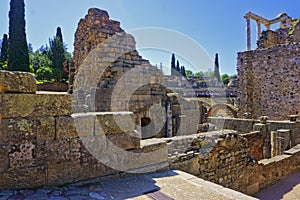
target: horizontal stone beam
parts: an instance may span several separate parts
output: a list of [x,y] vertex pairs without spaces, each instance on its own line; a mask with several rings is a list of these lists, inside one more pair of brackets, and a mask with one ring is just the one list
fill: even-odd
[[71,115],[72,111],[72,100],[71,95],[67,94],[54,93],[36,94],[16,94],[2,93],[0,96],[0,118],[16,118],[29,117],[52,116],[62,116]]
[[34,77],[31,73],[25,72],[12,72],[8,71],[2,70],[0,72],[0,94],[1,92],[10,93],[14,92],[21,93],[35,93],[37,89],[36,81]]

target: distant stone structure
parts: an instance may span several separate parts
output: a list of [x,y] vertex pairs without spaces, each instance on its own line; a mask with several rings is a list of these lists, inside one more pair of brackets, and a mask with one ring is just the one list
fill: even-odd
[[[283,22],[280,29],[274,31],[270,30],[264,31],[258,41],[258,48],[254,50],[238,53],[237,67],[238,73],[238,85],[239,107],[239,117],[242,117],[244,113],[251,113],[252,118],[257,119],[261,116],[265,115],[272,119],[287,119],[289,115],[299,114],[300,106],[300,89],[299,85],[300,77],[300,50],[300,26],[299,19],[290,20],[290,18],[285,14],[281,14],[274,22]],[[250,16],[246,15],[247,20],[248,22]],[[259,17],[256,18],[259,22]]]
[[[75,34],[74,51],[74,57],[73,59],[75,75],[75,82],[71,83],[71,89],[74,93],[73,104],[73,108],[74,112],[91,112],[130,111],[134,113],[137,129],[142,133],[142,138],[159,137],[165,137],[167,128],[167,119],[166,115],[168,107],[173,101],[166,95],[174,91],[164,83],[164,78],[162,72],[156,67],[151,65],[148,60],[143,59],[136,50],[134,38],[120,28],[120,23],[116,21],[110,20],[107,12],[96,8],[91,8],[88,12],[84,19],[81,19]],[[196,101],[193,113],[190,107],[180,106],[180,113],[173,111],[172,117],[178,119],[179,116],[186,116],[179,121],[173,120],[169,120],[169,122],[180,124],[184,129],[176,129],[172,135],[179,134],[190,134],[196,131],[199,117],[200,114],[192,114],[199,111]]]

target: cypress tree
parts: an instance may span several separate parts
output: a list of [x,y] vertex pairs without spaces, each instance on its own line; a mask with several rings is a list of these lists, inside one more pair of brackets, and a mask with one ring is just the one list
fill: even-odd
[[216,53],[215,58],[215,64],[214,71],[214,75],[220,83],[221,80],[219,69],[219,66],[218,53]]
[[56,37],[58,37],[59,38],[61,43],[63,44],[63,38],[62,34],[61,29],[60,27],[57,27],[56,33]]
[[180,74],[180,65],[178,59],[177,62],[176,69]]
[[52,62],[52,67],[55,74],[54,74],[56,82],[57,81],[61,81],[63,72],[64,64],[64,63],[66,60],[66,55],[65,50],[63,45],[61,36],[59,36],[58,32],[55,37],[51,40],[49,42],[50,44],[49,57]]
[[9,37],[8,60],[8,69],[12,71],[25,71],[29,72],[30,71],[29,64],[29,58],[28,47],[26,38],[25,25],[25,7],[24,0],[11,0],[10,2],[9,21]]
[[175,54],[172,54],[171,65],[171,69],[175,69]]
[[0,63],[1,62],[3,62],[8,60],[8,38],[7,34],[4,34],[3,37],[1,47]]

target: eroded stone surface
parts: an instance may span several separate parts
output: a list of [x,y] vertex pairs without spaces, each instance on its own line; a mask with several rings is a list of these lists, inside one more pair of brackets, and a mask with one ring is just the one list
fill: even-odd
[[35,77],[30,73],[26,72],[12,72],[8,71],[0,70],[0,93],[3,92],[7,93],[8,92],[14,92],[31,93],[35,93],[37,89]]
[[70,115],[72,111],[71,104],[71,96],[67,94],[7,94],[3,93],[5,94],[0,94],[0,103],[1,107],[0,114],[0,118],[8,118],[29,117],[52,116],[59,116]]

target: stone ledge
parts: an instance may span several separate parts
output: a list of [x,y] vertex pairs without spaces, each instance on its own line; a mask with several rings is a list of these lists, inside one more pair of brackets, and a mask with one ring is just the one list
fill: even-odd
[[[75,120],[77,130],[79,127],[79,135],[82,136],[82,134],[85,130],[84,131],[85,128],[89,129],[94,128],[94,130],[90,130],[88,131],[88,135],[100,135],[119,134],[131,132],[134,132],[135,130],[134,116],[132,112],[89,112],[85,113],[74,113],[72,116]],[[88,127],[84,126],[84,123],[81,128],[81,121],[86,123],[90,123]]]
[[9,93],[9,92],[26,93],[35,93],[37,90],[36,80],[32,74],[27,72],[15,72],[5,71],[0,70],[0,92]]
[[143,140],[141,142],[141,151],[144,153],[152,152],[160,149],[166,147],[167,144],[166,143],[164,140],[156,138],[151,139]]
[[284,151],[284,154],[291,155],[296,154],[300,152],[300,144],[298,144],[298,145],[286,151]]
[[58,93],[53,94],[49,93],[50,94],[9,94],[3,93],[5,94],[0,94],[0,118],[18,118],[29,117],[52,116],[66,116],[71,115],[72,109],[71,104],[71,96],[67,94],[56,94]]
[[258,163],[263,165],[267,165],[277,162],[279,162],[292,156],[290,155],[279,155],[274,157],[273,157],[269,159],[264,159],[259,161]]

